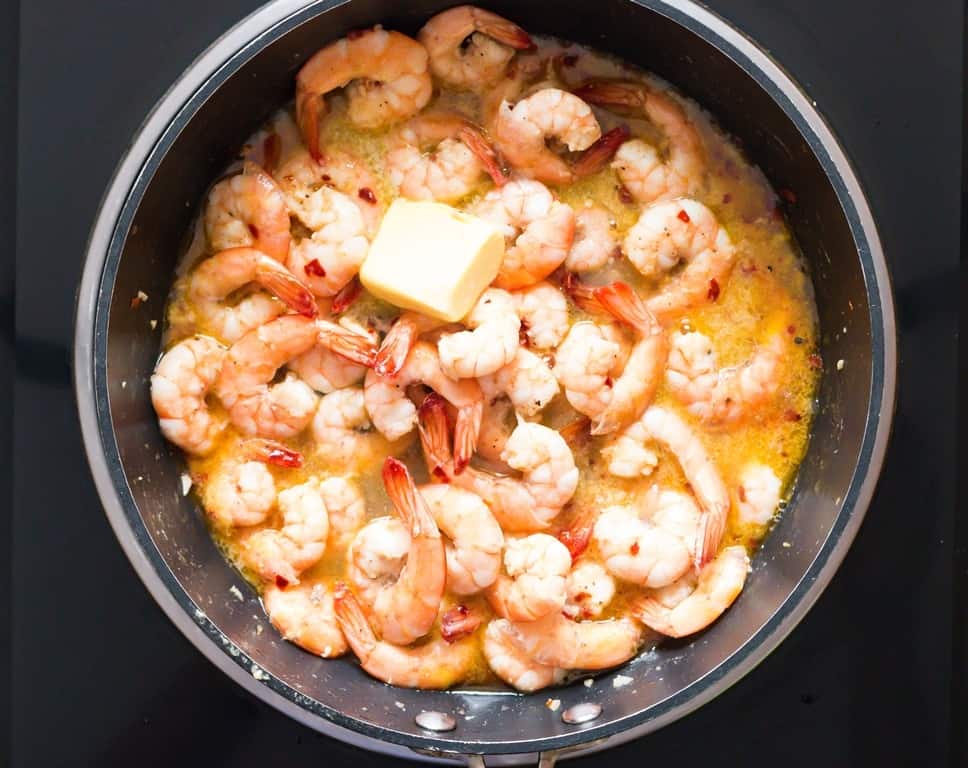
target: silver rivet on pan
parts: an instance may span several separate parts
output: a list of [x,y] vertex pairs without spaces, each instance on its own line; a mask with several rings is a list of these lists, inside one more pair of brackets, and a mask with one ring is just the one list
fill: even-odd
[[456,729],[456,721],[454,717],[446,713],[435,711],[421,711],[415,718],[416,724],[423,729],[438,732],[444,732]]
[[564,722],[570,724],[581,724],[589,722],[599,717],[602,712],[602,706],[594,702],[582,702],[566,709],[562,713],[561,717]]

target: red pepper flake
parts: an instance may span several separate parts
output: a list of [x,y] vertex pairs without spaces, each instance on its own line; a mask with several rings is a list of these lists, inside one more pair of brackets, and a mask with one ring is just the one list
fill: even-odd
[[779,194],[787,203],[791,204],[796,204],[797,200],[796,194],[791,190],[787,188],[782,188],[778,190]]
[[255,225],[250,223],[248,226],[250,233],[253,238],[258,239],[259,237],[259,229]]
[[594,525],[595,515],[586,510],[578,514],[568,528],[559,532],[557,538],[568,549],[573,561],[578,559],[587,548],[590,541]]
[[561,55],[561,62],[563,66],[568,67],[573,67],[578,61],[579,55],[572,53]]
[[811,354],[808,358],[809,365],[815,369],[822,369],[822,358],[817,354]]
[[636,541],[629,547],[629,551],[631,555],[636,556],[640,553],[640,544]]
[[711,279],[709,282],[709,286],[707,296],[709,300],[715,302],[719,298],[720,294],[720,287],[718,281],[715,279]]
[[362,288],[358,276],[354,276],[354,278],[341,289],[334,297],[331,306],[331,311],[335,314],[339,314],[345,311],[360,295]]
[[433,469],[431,474],[440,481],[444,483],[449,483],[449,478],[446,471],[440,466],[438,465],[433,468]]
[[618,184],[615,188],[621,202],[627,205],[632,205],[635,203],[635,199],[630,190],[622,184]]
[[795,326],[791,324],[787,326],[787,333],[791,335],[794,335],[796,331]]
[[471,634],[481,625],[481,617],[475,613],[471,612],[466,606],[460,604],[444,612],[441,618],[441,635],[446,642],[452,643],[461,638]]
[[612,387],[614,382],[613,381],[612,377],[609,376],[605,378],[604,385],[607,387]]
[[285,448],[273,448],[268,453],[265,459],[266,463],[285,468],[300,468],[303,463],[303,456],[297,451]]
[[680,209],[676,217],[681,221],[688,224],[691,220],[688,214],[684,209]]
[[741,502],[746,502],[747,500],[745,489],[741,484],[737,490],[737,494]]
[[528,335],[529,325],[525,320],[521,320],[519,330],[519,345],[525,347],[530,347],[531,343],[530,337]]
[[142,291],[140,289],[135,296],[131,299],[129,305],[131,309],[137,309],[141,304],[145,303],[148,299],[148,295]]
[[323,174],[321,178],[323,182],[328,183],[332,181],[332,177],[328,174]]
[[757,266],[751,262],[744,262],[740,265],[740,269],[742,273],[747,275],[752,274],[758,271]]
[[584,592],[580,592],[573,596],[573,600],[576,602],[584,602],[591,599],[591,594],[583,591]]
[[370,204],[377,204],[377,197],[373,190],[367,187],[361,187],[358,191],[358,195],[361,199]]
[[325,277],[327,273],[317,258],[314,258],[304,266],[304,272],[308,275],[318,277]]
[[772,214],[773,218],[779,221],[781,221],[785,218],[781,207],[778,203],[773,209]]
[[802,418],[801,414],[792,409],[787,409],[784,413],[784,417],[787,421],[796,422],[800,421]]
[[276,575],[275,580],[276,586],[280,589],[285,589],[289,585],[289,581],[281,575]]
[[728,204],[732,201],[732,197],[730,193],[725,193],[722,197],[722,203],[724,204]]

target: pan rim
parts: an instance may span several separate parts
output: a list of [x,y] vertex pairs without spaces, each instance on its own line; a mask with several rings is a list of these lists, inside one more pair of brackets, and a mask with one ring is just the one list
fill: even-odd
[[893,415],[896,381],[896,331],[890,278],[867,197],[839,141],[796,81],[759,46],[712,12],[690,0],[628,0],[680,24],[731,59],[772,98],[801,133],[825,171],[849,223],[864,275],[871,326],[872,366],[869,406],[859,458],[838,516],[813,562],[772,618],[715,669],[667,699],[629,717],[546,738],[472,742],[411,734],[359,721],[317,701],[307,708],[306,697],[273,676],[261,683],[250,674],[254,661],[244,654],[230,657],[222,634],[179,585],[151,541],[129,490],[107,410],[105,358],[108,299],[130,220],[155,169],[179,133],[213,91],[267,45],[304,22],[349,0],[280,0],[260,8],[234,26],[191,63],[145,119],[110,181],[89,238],[76,306],[74,354],[75,391],[86,455],[107,517],[132,566],[168,618],[212,663],[258,698],[308,726],[348,742],[397,755],[416,756],[389,745],[447,752],[517,754],[566,748],[609,737],[608,747],[643,735],[688,714],[745,676],[788,635],[811,608],[838,568],[863,521],[883,463]]

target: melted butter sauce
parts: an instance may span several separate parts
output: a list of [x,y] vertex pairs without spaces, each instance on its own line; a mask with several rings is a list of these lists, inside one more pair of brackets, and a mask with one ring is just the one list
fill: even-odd
[[[817,320],[811,282],[804,263],[778,209],[777,198],[760,171],[750,164],[697,105],[677,97],[704,138],[709,178],[696,197],[714,212],[737,248],[736,264],[717,301],[699,307],[679,320],[679,330],[698,330],[712,339],[720,366],[742,365],[773,332],[785,334],[788,341],[780,369],[779,394],[739,427],[713,429],[700,426],[662,384],[655,401],[676,411],[693,426],[718,465],[727,486],[735,488],[740,470],[751,461],[763,462],[777,474],[788,494],[808,442],[819,378],[817,359]],[[653,484],[688,491],[688,485],[674,457],[660,453],[659,465],[650,477],[628,480],[609,476],[601,453],[609,437],[594,437],[574,452],[582,476],[575,496],[552,526],[552,534],[569,527],[583,510],[628,503]],[[401,456],[421,483],[428,481],[415,433],[393,444],[385,441],[369,462],[352,467],[326,465],[314,451],[310,430],[287,444],[303,453],[306,462],[301,469],[270,468],[279,490],[315,477],[352,474],[365,494],[368,519],[393,514],[379,476],[384,457]],[[383,168],[388,132],[361,132],[347,122],[343,96],[330,98],[331,115],[324,124],[322,139],[324,147],[345,150],[361,160],[377,179],[376,195],[384,205],[396,196]],[[640,205],[623,202],[618,178],[610,167],[554,192],[575,208],[595,203],[608,211],[618,241],[639,217]],[[187,299],[186,282],[190,266],[209,253],[200,221],[186,239],[188,244],[168,303],[166,345],[195,333],[215,335]],[[537,38],[538,51],[521,58],[548,59],[563,52],[577,55],[577,62],[560,73],[572,84],[593,76],[633,78],[664,86],[661,81],[610,57],[547,38]],[[239,457],[243,437],[230,426],[210,456],[187,458],[190,471],[203,506],[211,475]],[[281,526],[278,511],[261,527],[212,531],[224,553],[258,589],[260,580],[245,569],[238,552],[240,543],[256,529]],[[595,284],[624,279],[646,296],[656,291],[657,285],[646,280],[623,258],[584,278]],[[481,108],[474,95],[442,90],[427,109],[453,110],[479,121]],[[349,312],[385,331],[397,310],[364,294]],[[643,138],[662,148],[663,138],[650,123],[595,110],[604,131],[620,123],[628,124],[633,137]],[[329,548],[322,560],[301,578],[332,582],[345,576],[346,553]],[[741,543],[752,551],[767,532],[766,527],[740,529],[732,513],[724,544]],[[579,417],[560,394],[543,413],[543,422],[557,429]],[[603,617],[622,615],[629,599],[641,593],[640,588],[622,585]],[[486,618],[477,634],[478,643],[491,611],[482,597],[456,599],[448,594],[445,607],[461,602]],[[494,683],[482,653],[466,683]],[[478,188],[455,206],[469,210],[492,185],[484,179]],[[555,78],[553,67],[546,66],[545,78]],[[592,546],[582,558],[598,558]],[[256,133],[249,145],[256,145],[262,137]]]

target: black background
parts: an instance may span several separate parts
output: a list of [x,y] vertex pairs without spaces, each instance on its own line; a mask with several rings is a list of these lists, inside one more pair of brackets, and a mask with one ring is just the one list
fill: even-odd
[[[965,635],[951,607],[967,603],[953,593],[955,540],[965,541],[965,522],[955,527],[956,340],[961,152],[963,7],[957,0],[911,3],[870,0],[716,0],[708,4],[767,48],[804,86],[846,146],[870,197],[892,271],[898,307],[901,347],[900,397],[892,448],[869,515],[844,565],[816,606],[790,638],[743,681],[692,716],[634,743],[572,764],[677,765],[941,765],[967,762],[963,657]],[[14,399],[11,721],[14,766],[95,765],[385,765],[389,762],[319,736],[254,700],[214,669],[170,625],[129,567],[101,511],[83,456],[69,375],[74,299],[86,237],[105,185],[127,142],[157,98],[204,47],[258,4],[257,0],[169,0],[162,2],[48,0],[24,3],[20,11],[16,243],[17,366]],[[0,47],[7,66],[13,55],[16,24],[5,27]],[[10,181],[12,156],[8,141],[0,152],[0,175]]]

